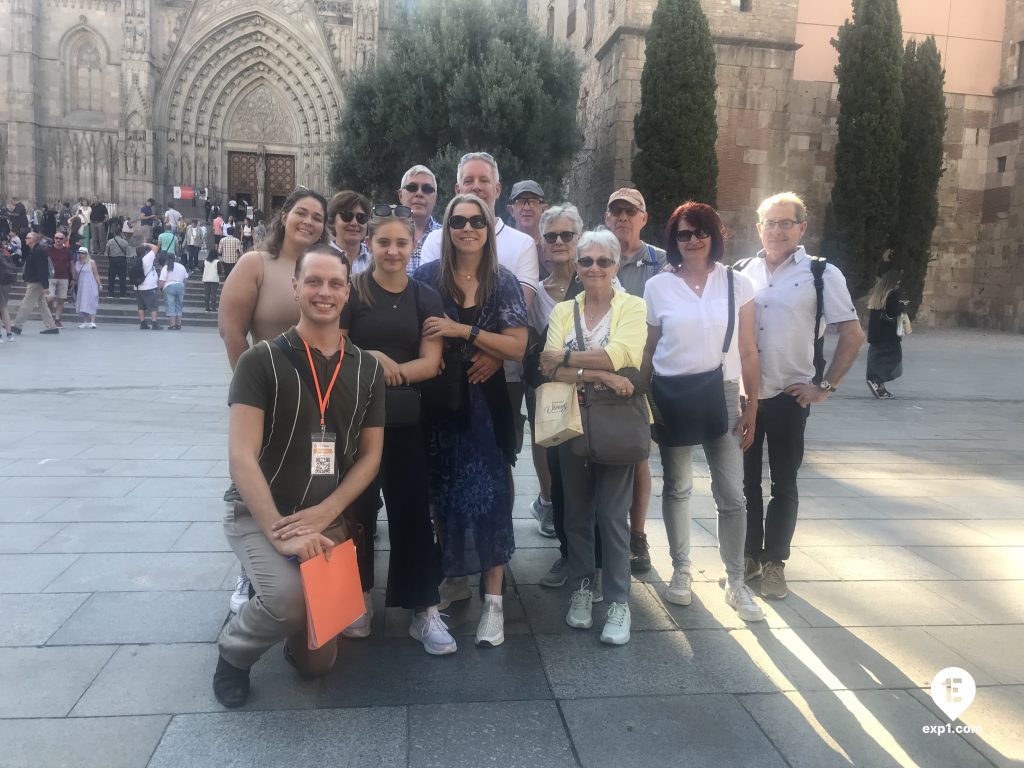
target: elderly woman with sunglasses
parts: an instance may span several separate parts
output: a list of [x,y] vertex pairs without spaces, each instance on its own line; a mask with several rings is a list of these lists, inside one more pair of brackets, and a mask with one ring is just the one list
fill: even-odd
[[[692,600],[690,544],[693,445],[701,444],[709,466],[712,492],[718,512],[719,552],[727,573],[725,600],[744,621],[760,621],[765,617],[744,580],[744,550],[746,531],[746,509],[743,488],[743,452],[753,443],[760,375],[755,326],[754,286],[749,279],[720,263],[724,253],[725,228],[717,212],[705,203],[688,202],[675,209],[666,226],[667,257],[673,269],[650,278],[645,287],[649,333],[644,356],[644,377],[653,375],[652,392],[662,417],[657,431],[664,476],[662,507],[674,572],[665,594],[666,601],[687,606]],[[741,378],[747,402],[746,409],[741,413],[739,386]]]
[[[552,380],[602,386],[625,398],[633,395],[634,387],[630,379],[616,372],[626,368],[639,369],[647,336],[646,309],[643,300],[613,287],[620,257],[620,243],[613,233],[605,230],[584,233],[579,242],[575,264],[584,291],[570,301],[558,303],[550,314],[546,346],[541,356],[541,371]],[[591,463],[574,453],[570,442],[559,445],[559,461],[565,500],[565,528],[568,544],[568,578],[575,588],[565,620],[573,628],[586,629],[592,626],[593,589],[596,573],[595,550],[595,521],[600,532],[603,560],[603,596],[610,602],[601,638],[602,642],[621,646],[630,640],[630,537],[628,521],[635,467]],[[577,339],[574,307],[578,308],[583,339]]]
[[478,646],[498,646],[504,641],[502,595],[504,568],[515,550],[512,517],[513,499],[511,467],[515,462],[515,429],[503,369],[486,379],[478,372],[470,373],[472,356],[479,350],[502,360],[522,360],[527,340],[527,318],[523,292],[515,275],[499,265],[492,208],[474,194],[458,194],[450,201],[444,217],[441,258],[420,267],[414,277],[439,290],[445,315],[425,318],[422,331],[426,339],[444,339],[445,380],[454,380],[457,397],[448,401],[446,407],[428,415],[428,479],[430,508],[441,544],[443,573],[448,578],[480,573],[484,604],[475,639]]
[[343,190],[332,196],[327,213],[327,227],[333,235],[331,245],[338,250],[345,253],[351,266],[351,273],[353,277],[369,268],[372,262],[372,257],[365,241],[370,213],[370,204],[365,196],[350,190]]

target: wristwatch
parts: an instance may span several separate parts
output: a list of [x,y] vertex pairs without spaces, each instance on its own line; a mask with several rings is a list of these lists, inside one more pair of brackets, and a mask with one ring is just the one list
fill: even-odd
[[833,393],[837,391],[837,387],[833,385],[826,379],[822,379],[818,385],[820,389]]
[[481,329],[477,325],[473,325],[470,330],[468,342],[472,345],[476,343],[475,342],[479,334]]
[[570,354],[572,350],[566,349],[563,356],[563,366],[568,367]]

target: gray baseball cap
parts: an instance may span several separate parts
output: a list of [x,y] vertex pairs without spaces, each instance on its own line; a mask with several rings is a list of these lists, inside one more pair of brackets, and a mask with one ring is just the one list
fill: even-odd
[[512,188],[509,198],[510,202],[514,202],[519,197],[527,193],[534,195],[544,201],[545,197],[542,187],[533,180],[523,180],[515,184]]

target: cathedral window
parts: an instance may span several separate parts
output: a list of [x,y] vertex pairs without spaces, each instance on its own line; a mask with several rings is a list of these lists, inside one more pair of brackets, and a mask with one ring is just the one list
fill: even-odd
[[74,105],[76,110],[102,110],[102,67],[100,55],[96,47],[91,43],[86,43],[79,48],[75,62],[75,74]]

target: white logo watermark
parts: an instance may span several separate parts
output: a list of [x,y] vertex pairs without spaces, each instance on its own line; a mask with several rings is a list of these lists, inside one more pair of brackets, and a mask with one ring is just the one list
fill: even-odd
[[931,694],[934,702],[951,721],[945,725],[924,725],[921,731],[926,734],[935,734],[952,733],[961,734],[978,733],[982,730],[979,726],[957,725],[952,724],[972,705],[976,695],[976,684],[971,674],[962,668],[950,667],[939,671],[931,682]]

